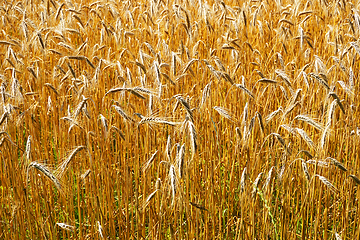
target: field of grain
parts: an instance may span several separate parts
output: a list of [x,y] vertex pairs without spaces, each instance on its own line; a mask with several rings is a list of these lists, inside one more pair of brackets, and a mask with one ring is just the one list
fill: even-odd
[[360,239],[359,171],[360,109],[359,101],[360,41],[360,7],[357,1],[331,0],[220,1],[188,0],[113,1],[39,0],[14,1],[2,0],[0,7],[0,239]]

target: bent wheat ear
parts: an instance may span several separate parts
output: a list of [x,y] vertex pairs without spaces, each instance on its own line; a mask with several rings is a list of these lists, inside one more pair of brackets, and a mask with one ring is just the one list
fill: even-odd
[[293,121],[296,120],[304,121],[305,122],[319,130],[322,131],[324,130],[324,126],[322,125],[318,122],[317,122],[311,118],[305,115],[297,115],[293,120]]
[[353,175],[349,175],[349,177],[351,177],[353,179],[356,184],[360,185],[360,180],[357,176]]
[[327,157],[326,160],[330,159],[329,160],[331,161],[331,165],[332,164],[341,170],[345,172],[347,171],[347,170],[344,165],[335,159],[330,157]]
[[259,173],[253,184],[252,198],[254,198],[256,195],[259,183],[263,174],[262,172],[260,173]]
[[306,164],[302,159],[301,163],[302,161],[302,168],[304,173],[307,180],[310,181],[310,173],[309,175],[308,169]]
[[62,186],[60,182],[54,174],[48,169],[43,165],[37,162],[32,162],[28,165],[27,170],[27,175],[26,179],[28,179],[28,173],[30,169],[30,168],[34,168],[38,170],[39,172],[43,173],[46,177],[50,179],[58,189],[58,190],[62,190]]
[[143,165],[142,170],[144,172],[148,169],[153,162],[158,151],[157,149],[153,155],[152,153],[152,155],[148,161]]
[[68,166],[71,161],[75,156],[77,153],[86,148],[85,146],[78,146],[73,150],[65,160],[66,161],[62,162],[56,171],[60,177],[61,176],[65,173],[65,172]]
[[337,193],[340,191],[332,184],[331,183],[328,179],[320,175],[316,174],[316,175],[329,189],[335,193]]
[[213,107],[213,109],[217,111],[222,117],[226,117],[224,118],[231,120],[229,121],[234,121],[234,119],[227,110],[221,107],[217,106]]
[[64,230],[73,232],[75,229],[75,227],[64,223],[57,223],[55,224]]
[[114,105],[112,105],[119,114],[121,116],[125,119],[123,120],[134,122],[136,122],[124,112],[123,109],[118,106]]

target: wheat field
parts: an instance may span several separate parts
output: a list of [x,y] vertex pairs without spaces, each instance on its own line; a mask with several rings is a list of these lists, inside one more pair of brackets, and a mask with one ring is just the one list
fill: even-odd
[[358,1],[330,0],[221,1],[187,0],[113,1],[45,0],[3,1],[0,7],[0,239],[360,239],[359,170],[360,115],[359,108],[360,18]]

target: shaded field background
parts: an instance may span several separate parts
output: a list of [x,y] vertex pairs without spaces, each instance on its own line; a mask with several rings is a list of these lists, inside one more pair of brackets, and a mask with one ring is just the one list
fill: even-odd
[[360,19],[358,1],[279,1],[121,1],[33,1],[0,2],[0,209],[0,238],[5,239],[358,239],[360,235],[359,220],[359,143],[360,135],[359,92]]

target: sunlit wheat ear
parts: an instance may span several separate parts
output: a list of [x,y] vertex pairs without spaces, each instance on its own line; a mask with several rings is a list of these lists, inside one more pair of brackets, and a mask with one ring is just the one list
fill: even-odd
[[351,177],[356,184],[359,185],[360,185],[360,180],[357,176],[353,175],[349,175],[349,177]]
[[77,146],[69,155],[59,166],[56,171],[57,175],[61,177],[65,173],[68,166],[72,159],[74,158],[77,153],[86,148],[85,146]]
[[234,84],[235,87],[242,90],[249,96],[253,99],[254,99],[254,95],[252,94],[250,90],[249,90],[244,86],[240,84]]
[[141,207],[144,212],[145,209],[153,198],[154,198],[156,194],[159,190],[160,189],[157,189],[151,193],[145,200],[142,205],[142,207]]
[[86,181],[85,180],[89,175],[91,172],[91,170],[89,169],[85,171],[80,177],[82,181]]
[[347,170],[344,165],[335,159],[330,157],[328,157],[324,160],[330,160],[331,164],[335,166],[341,170],[345,172],[347,171]]
[[298,115],[293,119],[294,120],[292,121],[297,120],[305,122],[310,125],[321,131],[325,130],[324,129],[324,127],[321,123],[317,122],[311,118],[305,115]]
[[168,135],[167,142],[165,150],[165,156],[166,156],[168,161],[170,162],[171,160],[171,137],[172,136]]
[[120,116],[122,116],[124,120],[128,121],[135,122],[132,118],[127,115],[121,107],[114,105],[111,106],[114,107],[116,111],[117,112],[118,112]]
[[240,183],[240,191],[242,194],[245,190],[245,184],[246,184],[245,182],[247,174],[247,168],[245,167],[242,172]]
[[289,148],[288,147],[285,142],[285,140],[281,137],[282,136],[276,133],[271,133],[272,136],[273,134],[276,138],[281,144],[285,149],[287,153],[287,154],[291,155],[292,153],[291,149]]
[[235,121],[235,120],[229,112],[229,111],[221,107],[217,106],[213,107],[214,110],[218,112],[221,116],[231,121]]
[[190,139],[191,145],[192,153],[193,157],[195,153],[197,148],[197,133],[195,127],[195,126],[192,121],[187,121],[189,136],[190,134]]
[[260,182],[261,178],[263,174],[262,172],[260,173],[259,173],[253,184],[252,197],[253,198],[255,198],[257,192],[258,186]]
[[106,118],[101,114],[100,113],[99,117],[101,121],[101,123],[105,131],[106,134],[108,131],[108,122]]
[[290,79],[286,73],[283,70],[277,69],[276,68],[275,72],[277,75],[278,76],[283,80],[290,90],[292,92],[293,92],[292,83],[291,85]]
[[176,122],[174,122],[168,121],[164,119],[153,117],[143,117],[139,123],[137,124],[141,125],[146,123],[151,124],[164,124],[172,126],[175,126],[182,123]]
[[315,176],[317,176],[329,189],[335,193],[339,193],[339,190],[332,184],[331,183],[328,179],[320,175],[316,174]]
[[315,149],[315,145],[314,143],[303,129],[297,128],[294,129],[297,131],[297,132],[308,145],[311,149]]
[[190,117],[191,121],[194,121],[193,117],[193,113],[188,102],[187,102],[183,97],[179,96],[174,97],[182,104],[187,112],[189,117]]
[[244,134],[244,142],[248,142],[248,141],[250,138],[252,131],[253,128],[255,123],[255,117],[257,116],[254,116],[250,121],[249,125],[248,126],[247,132],[245,133]]
[[310,176],[306,163],[302,160],[301,159],[302,168],[305,176],[308,182],[309,180],[310,182]]
[[151,165],[155,159],[156,153],[157,155],[158,150],[156,150],[155,153],[152,154],[152,155],[147,162],[144,163],[142,167],[142,171],[145,172]]
[[308,74],[311,75],[309,76],[316,80],[322,85],[326,88],[327,91],[330,91],[330,88],[328,84],[324,79],[313,73]]
[[28,181],[28,177],[29,171],[31,168],[35,168],[36,169],[43,174],[52,181],[57,188],[57,189],[61,191],[62,189],[62,185],[56,176],[47,168],[43,165],[37,162],[32,162],[28,165],[26,175],[26,182]]
[[281,112],[283,112],[283,108],[280,106],[278,109],[268,115],[265,120],[266,120],[266,123],[270,122],[271,120]]
[[60,227],[60,228],[64,230],[73,232],[75,229],[75,227],[67,224],[65,223],[58,223],[60,222],[56,223],[56,225]]
[[267,178],[266,179],[265,183],[263,187],[264,190],[267,190],[270,184],[272,178],[273,172],[275,167],[273,166],[272,166],[269,171],[268,174]]
[[171,165],[169,171],[170,186],[172,194],[172,206],[174,203],[177,189],[176,186],[176,174],[174,165]]
[[211,86],[212,82],[209,83],[204,87],[201,101],[200,108],[204,105],[206,101],[211,95]]
[[334,98],[335,101],[336,99],[337,103],[344,114],[345,114],[345,110],[343,104],[342,104],[340,99],[335,92],[330,92],[329,95]]
[[316,165],[321,167],[328,168],[329,166],[328,162],[319,160],[311,159],[305,162],[308,164]]
[[185,149],[185,142],[180,148],[180,149],[176,157],[178,173],[179,177],[182,178],[183,176],[183,167],[184,163]]

